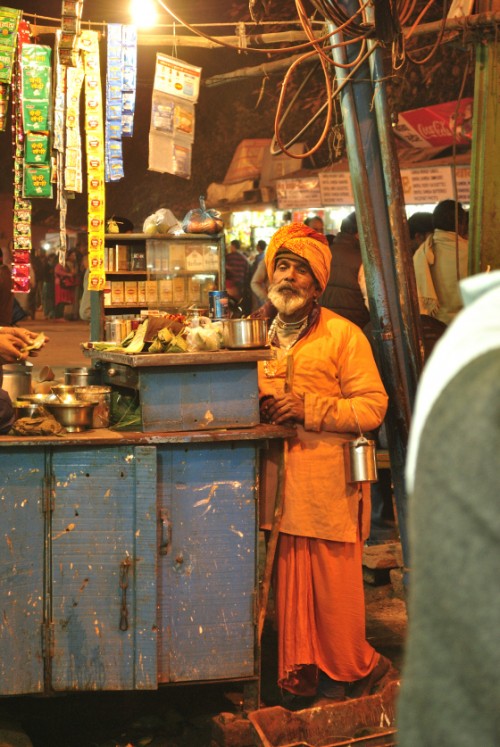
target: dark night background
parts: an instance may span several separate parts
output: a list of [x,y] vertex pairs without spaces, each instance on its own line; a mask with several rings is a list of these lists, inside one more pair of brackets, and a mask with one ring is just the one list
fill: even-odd
[[[134,136],[123,140],[125,179],[106,186],[107,215],[127,215],[134,223],[136,230],[141,230],[144,219],[160,207],[169,207],[180,220],[188,210],[198,206],[199,195],[205,193],[210,182],[222,182],[237,144],[244,138],[272,136],[276,106],[284,72],[270,76],[265,82],[258,76],[211,88],[202,84],[207,77],[242,67],[251,67],[268,60],[267,55],[251,52],[240,53],[220,47],[215,49],[194,49],[190,47],[178,47],[176,56],[202,68],[202,83],[196,110],[196,126],[190,179],[148,171],[148,138],[154,67],[157,51],[175,55],[174,49],[140,45],[138,49],[138,79]],[[388,99],[395,118],[398,111],[454,99],[458,96],[469,54],[458,38],[454,45],[443,46],[427,66],[418,66],[407,63],[387,80]],[[169,0],[166,4],[187,23],[235,23],[251,19],[246,0]],[[84,0],[82,20],[97,23],[111,22],[130,23],[126,3],[122,0]],[[324,90],[319,71],[300,100],[300,105],[290,118],[288,135],[295,133],[324,100]],[[61,0],[26,0],[8,3],[8,7],[21,8],[27,13],[39,13],[39,24],[51,23],[44,18],[60,20]],[[11,155],[12,151],[10,131],[0,135],[0,153],[4,167],[0,174],[0,192],[10,192],[12,188]],[[33,200],[33,220],[57,227],[58,220],[53,200]],[[274,0],[265,19],[289,20],[297,18],[295,4],[289,0]],[[86,203],[84,195],[69,202],[67,225],[77,227],[86,225]],[[305,166],[325,166],[334,160],[331,142],[328,138],[326,143]],[[234,25],[204,27],[206,33],[223,36],[234,33]],[[306,136],[308,146],[315,142],[324,122],[321,117],[316,126]],[[472,63],[463,95],[471,95],[474,64]],[[172,18],[160,7],[160,24],[171,24]],[[105,41],[101,48],[101,74],[105,69]],[[44,36],[38,40],[42,43],[52,45],[54,37]],[[176,24],[176,34],[188,34],[184,28]],[[307,73],[301,67],[296,82]],[[260,31],[276,30],[271,27],[260,27]],[[164,28],[162,33],[171,33],[170,28]]]

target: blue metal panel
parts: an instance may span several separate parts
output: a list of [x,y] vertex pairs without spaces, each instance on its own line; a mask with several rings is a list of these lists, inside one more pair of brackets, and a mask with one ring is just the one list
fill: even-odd
[[44,516],[42,510],[42,501],[45,460],[43,449],[0,449],[0,523],[1,529],[0,564],[0,691],[2,695],[43,692],[44,684],[42,649],[44,539]]
[[255,362],[246,363],[200,366],[173,366],[160,370],[153,368],[138,369],[142,422],[144,431],[179,431],[235,427],[248,427],[256,425],[260,422],[258,401],[257,368]]
[[254,676],[256,672],[255,658],[256,526],[256,444],[230,443],[211,443],[200,446],[158,446],[158,498],[163,535],[163,554],[159,558],[159,600],[160,622],[159,681],[190,681]]
[[107,690],[157,687],[156,652],[156,581],[155,577],[156,511],[156,450],[152,447],[116,447],[56,450],[53,454],[52,469],[55,479],[52,525],[52,609],[55,645],[52,666],[52,683],[55,690]]

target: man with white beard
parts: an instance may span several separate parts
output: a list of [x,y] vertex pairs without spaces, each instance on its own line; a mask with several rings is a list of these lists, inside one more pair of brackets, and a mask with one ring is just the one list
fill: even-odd
[[[368,483],[347,483],[344,461],[344,445],[364,431],[373,430],[382,423],[388,400],[367,339],[355,324],[316,303],[330,277],[331,254],[326,238],[304,224],[294,223],[280,228],[272,237],[264,259],[271,283],[266,304],[252,316],[269,319],[269,341],[276,357],[259,363],[259,387],[262,421],[295,426],[295,434],[285,444],[284,501],[277,551],[274,593],[278,628],[278,682],[284,693],[284,704],[295,710],[321,699],[339,700],[374,693],[391,670],[391,663],[366,641],[361,549],[370,529],[370,492]],[[267,450],[261,484],[261,525],[264,530],[272,527],[277,453]]]

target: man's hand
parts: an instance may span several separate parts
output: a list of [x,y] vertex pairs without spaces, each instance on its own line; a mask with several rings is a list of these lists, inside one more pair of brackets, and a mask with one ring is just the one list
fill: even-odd
[[304,399],[291,393],[287,393],[276,397],[270,396],[262,398],[260,405],[261,418],[263,422],[278,424],[289,424],[304,423]]
[[23,336],[11,333],[12,328],[4,328],[0,330],[0,364],[10,363],[23,360],[27,358],[29,352],[21,352],[21,348],[25,345],[30,343],[31,339],[27,339]]
[[[25,328],[15,327],[0,327],[0,365],[3,363],[10,363],[20,361],[25,359],[29,356],[37,355],[37,351],[22,351],[23,348],[32,344],[34,340],[38,337],[38,333],[33,332]],[[45,337],[45,342],[50,338]]]

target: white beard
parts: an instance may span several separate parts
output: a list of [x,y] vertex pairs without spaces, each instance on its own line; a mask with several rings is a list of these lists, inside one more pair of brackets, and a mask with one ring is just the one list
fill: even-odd
[[299,290],[294,290],[293,295],[288,292],[284,294],[275,286],[271,286],[268,291],[268,297],[279,313],[290,315],[304,307],[305,307],[308,302],[309,298]]

